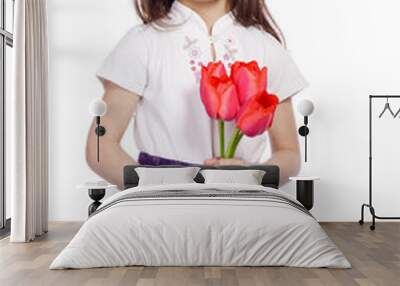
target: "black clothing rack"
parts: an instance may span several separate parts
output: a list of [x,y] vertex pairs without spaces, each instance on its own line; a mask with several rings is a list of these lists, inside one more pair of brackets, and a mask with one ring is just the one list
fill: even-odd
[[373,205],[372,196],[372,103],[373,99],[382,98],[400,98],[400,95],[370,95],[369,98],[369,204],[364,203],[361,207],[361,219],[358,221],[361,226],[364,222],[364,207],[369,208],[372,218],[372,224],[370,227],[371,230],[375,230],[375,219],[388,220],[400,220],[400,217],[388,217],[380,216],[376,215],[375,209]]

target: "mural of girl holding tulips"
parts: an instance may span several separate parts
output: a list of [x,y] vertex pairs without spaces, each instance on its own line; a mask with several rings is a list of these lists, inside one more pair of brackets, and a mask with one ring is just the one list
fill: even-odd
[[[280,166],[282,183],[299,171],[300,163],[299,149],[291,98],[306,87],[306,82],[284,45],[282,35],[273,20],[264,1],[230,0],[135,0],[137,13],[143,23],[131,28],[106,58],[96,74],[105,88],[103,99],[107,104],[107,113],[102,119],[102,124],[108,132],[101,138],[101,160],[97,163],[95,125],[92,124],[87,141],[86,158],[90,167],[107,181],[122,187],[123,166],[130,164],[162,165],[169,164],[245,165],[250,164],[275,164]],[[121,140],[134,115],[133,136],[138,153],[134,155],[122,148]]]

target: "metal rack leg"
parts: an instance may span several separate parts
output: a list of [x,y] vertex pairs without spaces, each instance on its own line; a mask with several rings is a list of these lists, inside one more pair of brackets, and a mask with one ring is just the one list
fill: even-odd
[[364,224],[364,208],[366,205],[367,204],[362,204],[361,209],[361,219],[359,220],[359,224],[362,225]]
[[368,204],[363,204],[361,207],[361,219],[359,220],[359,224],[362,225],[364,224],[364,207],[368,207],[370,211],[372,218],[372,225],[370,227],[371,230],[375,230],[375,223],[377,216],[376,216],[374,207]]
[[376,219],[375,211],[373,206],[369,206],[371,215],[372,215],[372,225],[370,227],[371,230],[375,230],[375,217]]

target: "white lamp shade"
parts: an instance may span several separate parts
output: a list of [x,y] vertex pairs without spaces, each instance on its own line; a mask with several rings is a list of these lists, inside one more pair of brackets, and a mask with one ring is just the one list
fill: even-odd
[[92,101],[89,106],[89,111],[91,115],[96,116],[104,116],[107,110],[107,104],[101,99],[99,98]]
[[301,115],[306,116],[308,116],[312,114],[314,110],[314,103],[313,105],[312,101],[304,99],[305,100],[300,101],[300,103],[298,105],[298,111]]

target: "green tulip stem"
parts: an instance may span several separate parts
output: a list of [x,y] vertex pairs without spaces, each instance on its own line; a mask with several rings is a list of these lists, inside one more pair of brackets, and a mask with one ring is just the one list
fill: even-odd
[[235,154],[237,148],[240,141],[243,136],[243,134],[240,130],[239,128],[235,128],[235,129],[229,141],[227,152],[227,158],[233,158]]
[[221,158],[225,158],[225,135],[224,122],[223,120],[219,120],[218,123],[219,130],[220,148],[220,156]]

